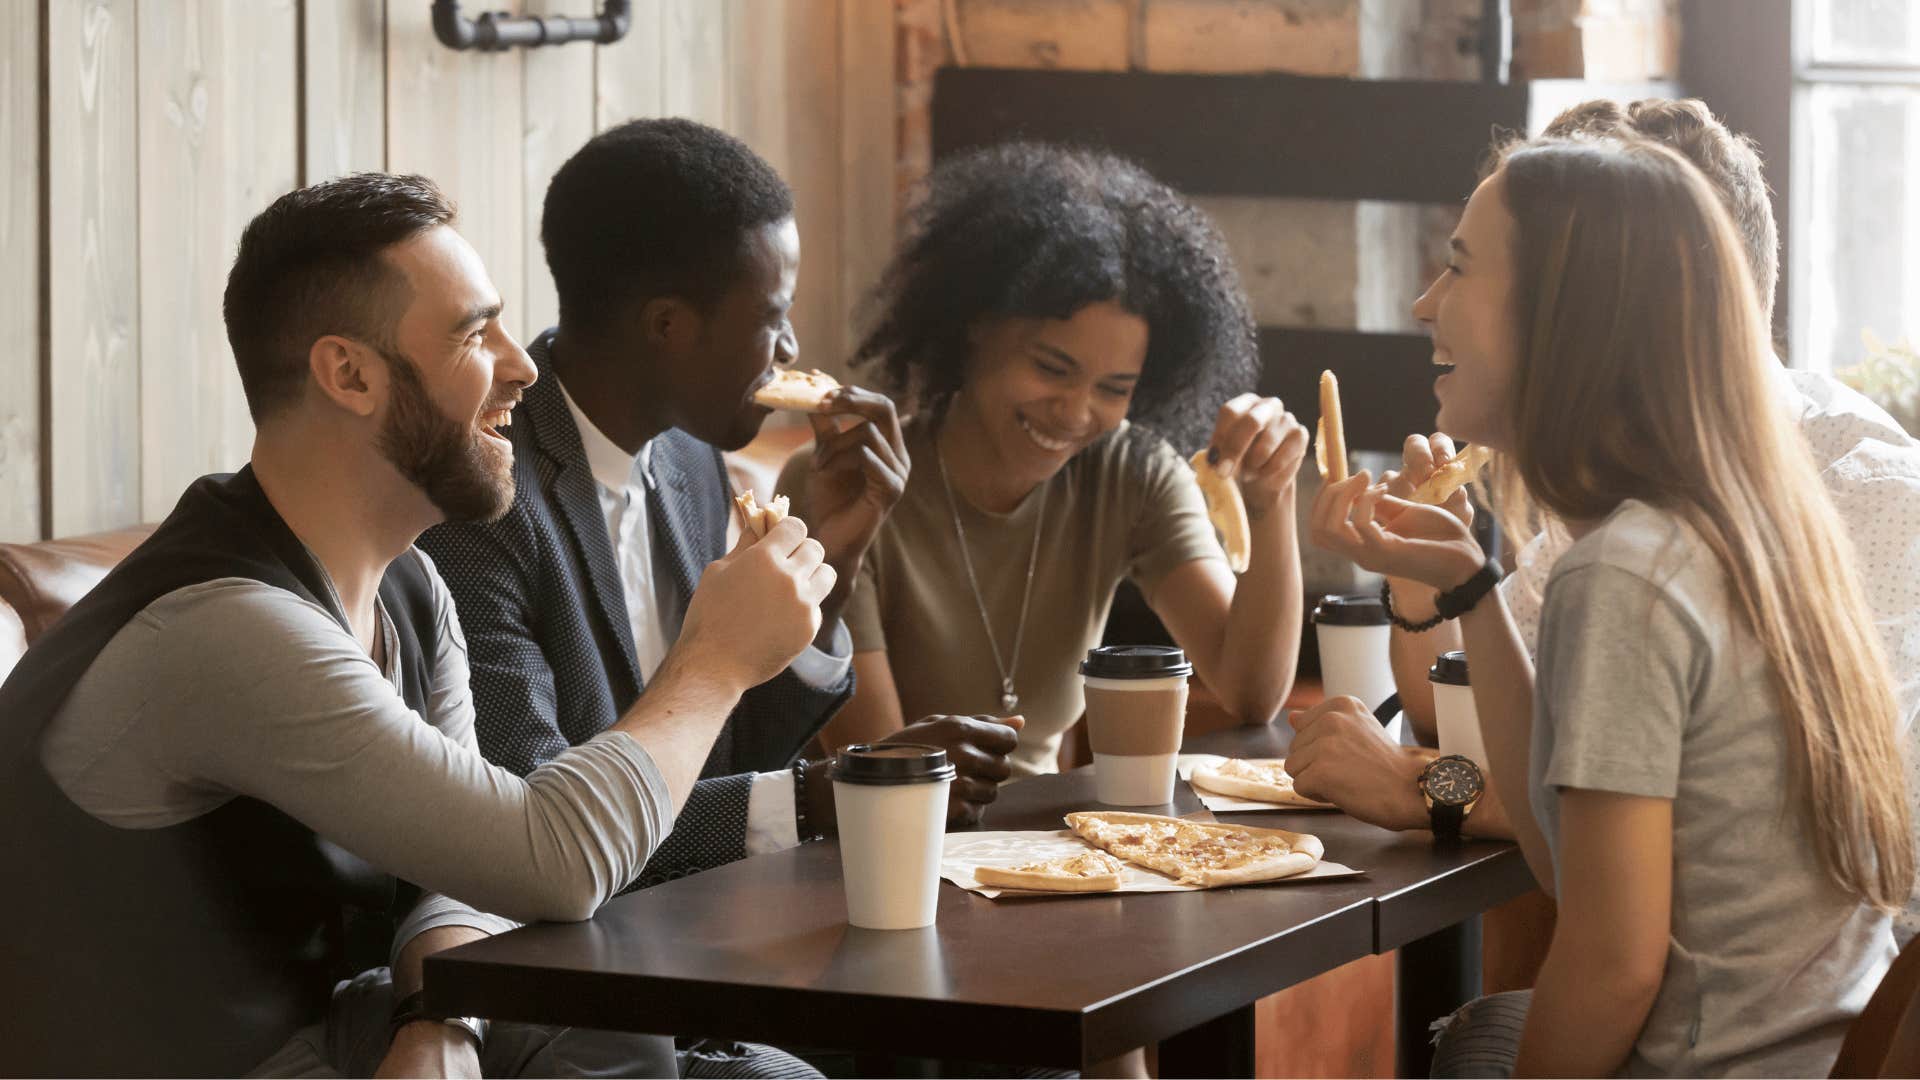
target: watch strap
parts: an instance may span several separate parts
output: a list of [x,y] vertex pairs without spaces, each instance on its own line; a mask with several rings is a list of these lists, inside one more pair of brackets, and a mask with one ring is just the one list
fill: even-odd
[[1467,807],[1463,805],[1449,805],[1429,800],[1429,816],[1431,829],[1436,839],[1451,842],[1460,840]]
[[1436,598],[1436,609],[1440,619],[1452,619],[1471,611],[1494,587],[1502,577],[1497,563],[1489,557],[1477,572],[1459,586],[1441,593]]
[[811,820],[808,810],[808,774],[810,769],[819,767],[800,757],[791,768],[793,787],[796,835],[799,843],[804,844],[825,839],[824,834]]
[[407,1024],[420,1021],[442,1023],[457,1027],[473,1038],[478,1049],[484,1047],[490,1026],[486,1019],[473,1017],[446,1017],[435,1015],[426,1009],[424,990],[417,990],[399,999],[390,1012],[388,1029],[389,1041]]

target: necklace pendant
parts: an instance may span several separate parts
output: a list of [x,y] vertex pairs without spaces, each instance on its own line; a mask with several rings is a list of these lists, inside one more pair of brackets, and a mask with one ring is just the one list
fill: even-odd
[[1003,691],[1000,701],[1004,714],[1011,715],[1015,713],[1020,699],[1014,689],[1011,679],[1003,681]]

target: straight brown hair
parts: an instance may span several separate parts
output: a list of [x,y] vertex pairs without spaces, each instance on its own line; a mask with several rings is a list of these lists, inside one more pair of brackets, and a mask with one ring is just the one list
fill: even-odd
[[1739,235],[1711,184],[1677,152],[1647,139],[1542,139],[1510,146],[1499,157],[1506,204],[1515,219],[1515,296],[1521,357],[1510,406],[1516,424],[1515,463],[1529,497],[1562,522],[1600,520],[1628,498],[1639,499],[1681,518],[1708,546],[1725,575],[1733,608],[1764,649],[1786,728],[1794,800],[1811,816],[1819,858],[1836,884],[1882,910],[1898,910],[1909,897],[1914,861],[1892,682],[1842,523],[1826,496],[1806,443],[1771,386],[1774,359]]

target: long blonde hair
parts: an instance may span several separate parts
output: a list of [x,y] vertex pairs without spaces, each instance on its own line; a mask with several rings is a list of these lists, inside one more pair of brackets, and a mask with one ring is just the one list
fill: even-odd
[[1820,481],[1804,438],[1783,407],[1767,370],[1775,363],[1738,235],[1711,185],[1680,154],[1648,140],[1543,139],[1506,148],[1500,162],[1506,205],[1515,220],[1514,273],[1521,359],[1513,387],[1514,460],[1528,496],[1550,519],[1597,520],[1631,497],[1679,516],[1702,538],[1725,573],[1733,605],[1765,651],[1788,734],[1792,791],[1810,815],[1822,864],[1841,887],[1886,911],[1905,905],[1915,867],[1891,678],[1856,572],[1851,545]]

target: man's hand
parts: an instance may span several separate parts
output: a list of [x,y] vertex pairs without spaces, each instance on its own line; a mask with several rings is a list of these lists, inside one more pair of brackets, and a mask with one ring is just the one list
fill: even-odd
[[680,658],[728,678],[736,693],[761,684],[787,667],[816,636],[822,621],[819,605],[837,581],[834,569],[824,561],[823,545],[807,536],[806,525],[792,516],[778,523],[759,541],[747,530],[733,551],[707,566],[691,599],[674,652],[685,654]]
[[[838,390],[829,399],[830,415],[809,414],[816,441],[808,483],[807,508],[815,537],[824,549],[826,562],[837,571],[839,583],[823,604],[827,623],[833,622],[853,586],[861,560],[888,514],[904,493],[911,464],[894,404],[887,396],[849,385]],[[843,429],[838,417],[851,416],[855,421]]]
[[927,744],[943,749],[958,773],[949,791],[948,828],[977,825],[987,805],[997,799],[997,788],[1011,773],[1008,757],[1017,746],[1019,733],[1025,722],[1023,717],[961,716],[930,716],[905,728],[881,741]]
[[482,1074],[478,1051],[470,1035],[452,1025],[434,1021],[417,1021],[402,1026],[395,1034],[389,1049],[374,1074],[375,1078],[406,1077],[457,1078],[480,1078]]
[[1407,830],[1428,828],[1429,818],[1417,786],[1420,773],[1437,752],[1398,746],[1386,740],[1375,717],[1355,697],[1339,696],[1289,716],[1296,733],[1286,757],[1286,767],[1301,795],[1333,804],[1356,819],[1390,829]]
[[1247,393],[1236,396],[1220,407],[1209,443],[1208,461],[1238,483],[1251,520],[1258,520],[1291,493],[1308,446],[1308,432],[1278,399]]
[[[944,715],[927,717],[880,740],[884,743],[914,743],[943,749],[958,773],[949,790],[948,828],[977,825],[986,806],[997,798],[997,786],[1011,774],[1008,757],[1017,745],[1019,732],[1024,726],[1024,717],[960,716]],[[838,827],[827,763],[822,761],[817,768],[809,767],[807,799],[810,823],[830,836]]]

